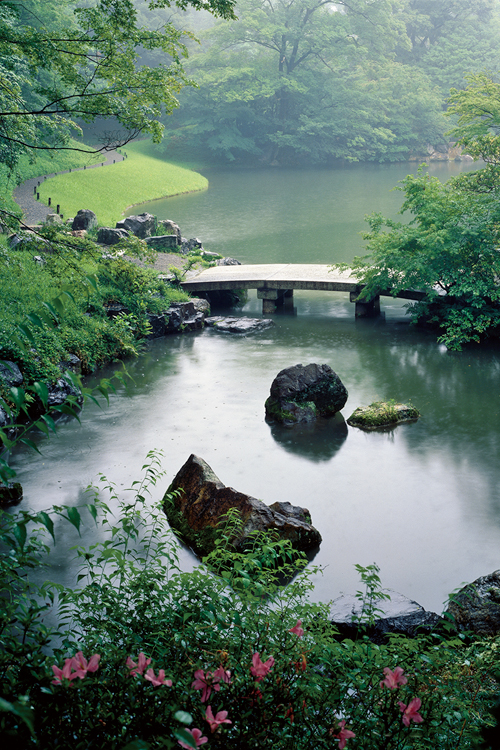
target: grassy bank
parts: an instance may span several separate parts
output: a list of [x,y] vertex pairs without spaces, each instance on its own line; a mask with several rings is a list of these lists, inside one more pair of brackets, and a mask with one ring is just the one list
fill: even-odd
[[[31,163],[28,156],[21,157],[16,172],[10,175],[6,166],[0,163],[0,195],[3,199],[5,208],[13,212],[19,212],[19,207],[12,198],[12,193],[16,186],[28,179],[57,172],[89,165],[99,161],[99,156],[79,151],[59,151],[42,153]],[[77,148],[91,148],[84,144],[72,140],[69,144]]]
[[188,192],[202,190],[208,188],[208,180],[203,176],[180,165],[166,162],[158,158],[152,143],[147,140],[128,145],[126,150],[128,157],[125,161],[99,169],[56,176],[42,184],[40,190],[41,200],[47,204],[50,196],[53,204],[58,203],[65,217],[75,215],[79,209],[86,208],[93,210],[96,214],[100,225],[113,226],[127,207],[150,200]]

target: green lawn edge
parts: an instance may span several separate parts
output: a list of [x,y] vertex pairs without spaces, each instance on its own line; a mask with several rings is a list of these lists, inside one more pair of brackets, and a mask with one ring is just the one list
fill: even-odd
[[128,158],[118,163],[94,169],[58,175],[43,182],[40,188],[40,200],[47,205],[50,196],[52,205],[60,204],[60,212],[66,218],[73,216],[81,209],[90,209],[97,215],[98,223],[102,226],[114,226],[126,210],[132,206],[152,200],[207,189],[209,184],[207,178],[200,174],[179,164],[168,162],[158,157],[154,150],[154,144],[148,141],[130,143],[125,149]]

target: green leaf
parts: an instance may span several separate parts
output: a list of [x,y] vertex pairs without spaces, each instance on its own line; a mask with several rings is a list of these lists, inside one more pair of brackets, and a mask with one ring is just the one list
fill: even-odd
[[18,542],[21,549],[23,549],[26,541],[27,534],[26,529],[26,525],[23,523],[16,523],[13,527],[13,533],[15,537]]
[[34,715],[32,709],[23,705],[18,701],[12,703],[0,697],[0,711],[9,712],[20,718],[27,726],[32,736],[35,736],[34,729]]
[[152,746],[147,742],[141,739],[136,739],[121,748],[121,750],[146,750]]
[[97,277],[94,273],[93,275],[86,275],[85,278],[86,280],[93,289],[97,292],[98,292],[98,281]]
[[179,740],[183,741],[185,743],[190,747],[196,749],[196,742],[191,733],[182,728],[173,731],[174,736]]
[[47,408],[48,402],[48,387],[44,382],[38,381],[33,384],[34,385],[30,388],[35,391],[40,398],[44,407]]
[[10,387],[9,391],[11,398],[14,402],[17,408],[21,408],[25,402],[26,395],[24,389],[16,387]]
[[187,712],[182,710],[180,710],[175,713],[173,718],[182,723],[188,725],[192,723],[193,722],[193,718],[190,713]]
[[77,508],[73,507],[67,507],[67,519],[77,530],[80,536],[81,516]]
[[34,450],[39,454],[41,455],[41,453],[39,449],[33,440],[29,439],[29,438],[24,437],[19,439],[19,442],[24,444],[28,446]]
[[20,324],[17,326],[19,331],[20,330],[33,346],[36,346],[36,342],[31,331],[28,327],[23,324]]
[[54,528],[54,524],[50,516],[44,511],[42,511],[37,514],[37,518],[40,522],[49,532],[53,539],[55,544]]

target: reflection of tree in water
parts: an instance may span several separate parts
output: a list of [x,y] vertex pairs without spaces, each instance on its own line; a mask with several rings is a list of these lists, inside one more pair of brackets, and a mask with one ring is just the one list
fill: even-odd
[[317,419],[313,422],[287,426],[277,423],[270,423],[271,433],[275,441],[288,452],[296,454],[315,462],[328,461],[337,453],[343,444],[348,434],[348,428],[342,415],[338,413],[334,417]]
[[426,462],[437,453],[444,453],[456,467],[457,472],[472,467],[475,476],[480,475],[486,487],[490,509],[497,515],[500,511],[500,350],[498,342],[468,348],[460,353],[452,353],[441,347],[427,334],[410,329],[407,334],[399,326],[387,325],[385,332],[378,328],[376,332],[368,326],[357,326],[360,336],[360,365],[369,371],[376,390],[373,395],[373,400],[393,398],[403,401],[410,401],[421,411],[422,417],[411,429],[398,430],[398,436],[405,441],[412,453],[420,456]]

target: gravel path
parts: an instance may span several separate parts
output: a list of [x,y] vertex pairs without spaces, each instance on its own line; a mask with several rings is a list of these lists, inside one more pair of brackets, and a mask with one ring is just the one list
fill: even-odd
[[[26,224],[30,226],[43,223],[47,215],[55,212],[56,206],[47,207],[41,202],[36,200],[36,196],[34,188],[40,184],[45,178],[74,171],[80,171],[85,168],[81,167],[56,173],[52,173],[29,179],[17,187],[13,192],[14,198],[23,212],[23,219]],[[104,159],[97,164],[87,166],[86,169],[98,168],[103,165],[109,165],[124,160],[124,156],[114,150],[107,152]]]

